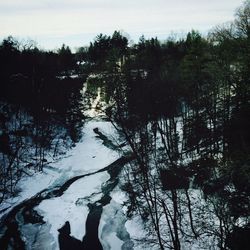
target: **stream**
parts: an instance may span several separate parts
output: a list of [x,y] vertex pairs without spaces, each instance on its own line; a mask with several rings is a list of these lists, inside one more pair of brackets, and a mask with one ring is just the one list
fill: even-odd
[[[119,181],[119,175],[124,165],[128,163],[134,158],[131,154],[126,156],[121,156],[109,164],[95,171],[91,171],[84,174],[74,176],[63,182],[55,181],[60,183],[44,189],[38,192],[31,197],[22,201],[14,206],[2,216],[0,223],[0,243],[1,249],[83,249],[109,249],[109,247],[103,247],[100,238],[99,226],[104,207],[109,204],[112,199],[111,192],[116,188]],[[88,210],[87,218],[82,218],[76,215],[76,220],[82,223],[82,233],[85,226],[85,233],[82,238],[72,235],[71,224],[65,217],[64,224],[60,223],[61,227],[57,227],[53,232],[51,225],[53,222],[53,215],[51,220],[45,219],[46,216],[42,204],[55,201],[57,199],[63,199],[64,195],[66,200],[68,196],[66,194],[73,185],[78,185],[81,190],[93,184],[90,178],[100,175],[102,173],[108,174],[109,178],[105,177],[105,179],[100,185],[98,192],[95,188],[89,192],[91,194],[84,197],[80,194],[73,192],[71,196],[75,196],[78,198],[69,205],[73,207],[77,206],[84,207]],[[119,148],[110,139],[100,131],[97,126],[91,130],[95,135],[95,141],[102,141],[102,147],[106,147],[109,150],[115,150]],[[56,210],[51,204],[45,207],[50,212],[54,212],[60,216],[61,223],[64,215],[59,213],[63,208],[56,205]],[[129,242],[129,234],[125,231],[125,239]],[[58,234],[58,239],[55,239],[56,235],[55,230]],[[109,242],[103,245],[109,246]],[[81,228],[78,227],[78,233]],[[86,163],[82,162],[83,166]],[[96,156],[92,156],[94,159]],[[80,150],[78,153],[81,154]]]

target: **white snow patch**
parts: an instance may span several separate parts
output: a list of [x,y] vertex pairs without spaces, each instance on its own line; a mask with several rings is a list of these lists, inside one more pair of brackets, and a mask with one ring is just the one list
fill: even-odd
[[[51,232],[56,242],[58,238],[58,229],[64,225],[66,221],[69,221],[71,228],[71,235],[76,238],[81,240],[85,234],[85,224],[87,217],[89,211],[87,205],[89,201],[87,198],[85,203],[83,197],[93,196],[91,198],[91,202],[98,200],[101,196],[95,194],[101,193],[101,189],[102,183],[109,179],[109,175],[105,172],[80,179],[71,185],[64,193],[61,197],[59,197],[43,201],[36,209],[44,218],[43,218],[47,223],[51,225],[50,234]],[[82,202],[77,202],[80,200]]]
[[112,244],[110,244],[110,248],[108,249],[113,250],[117,250],[122,249],[123,241],[120,240],[116,235],[116,233],[112,232],[114,233],[110,233],[107,237],[106,240],[111,243],[112,241]]
[[97,106],[100,101],[101,97],[101,90],[99,86],[98,89],[98,90],[96,98],[94,99],[92,103],[91,108],[84,113],[87,116],[92,117],[96,117],[98,114],[99,113],[97,109]]
[[[143,223],[140,217],[139,216],[135,216],[131,219],[126,221],[125,226],[130,235],[132,239],[141,239],[145,237],[146,236],[145,227],[144,229]],[[133,249],[141,249],[143,248],[137,247]]]
[[112,199],[110,203],[104,207],[99,226],[99,238],[102,244],[104,250],[113,250],[111,249],[118,250],[122,249],[125,250],[134,250],[134,245],[126,228],[125,225],[127,218],[125,214],[123,204],[127,199],[126,195],[122,192],[118,186],[110,194]]
[[97,127],[105,133],[110,134],[115,134],[114,129],[112,129],[112,125],[108,122],[100,121],[94,121],[92,120],[85,125],[83,129],[84,133],[83,137],[80,143],[79,143],[72,149],[70,153],[70,157],[65,158],[63,162],[59,162],[55,165],[59,168],[71,168],[70,170],[78,174],[80,174],[100,169],[111,163],[118,157],[118,153],[114,152],[114,151],[107,148],[108,147],[103,146],[102,141],[96,138],[96,134],[92,130]]
[[127,199],[126,194],[117,187],[116,187],[111,194],[112,199],[116,202],[122,205],[126,200],[127,202]]

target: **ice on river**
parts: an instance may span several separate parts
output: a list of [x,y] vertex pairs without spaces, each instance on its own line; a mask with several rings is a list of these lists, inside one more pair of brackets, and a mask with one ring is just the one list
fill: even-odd
[[146,236],[143,227],[142,220],[138,217],[134,217],[129,220],[126,215],[126,206],[123,205],[128,199],[124,192],[117,186],[110,195],[112,199],[110,203],[103,208],[103,212],[101,218],[99,228],[99,237],[102,244],[104,250],[121,250],[119,249],[128,250],[146,250],[145,246],[142,247],[140,244],[135,244],[134,239],[140,239]]
[[[118,153],[115,152],[102,145],[102,141],[98,139],[93,131],[93,129],[97,127],[106,134],[115,134],[110,123],[102,121],[90,121],[85,125],[83,138],[69,153],[65,158],[53,165],[53,167],[58,171],[46,172],[43,177],[39,176],[41,182],[36,182],[31,178],[30,182],[24,182],[23,188],[25,196],[28,197],[32,196],[40,190],[49,186],[61,185],[67,180],[75,176],[95,171],[105,167],[114,161],[118,158]],[[54,237],[57,249],[58,230],[66,221],[70,221],[71,231],[71,235],[81,241],[85,233],[85,224],[88,213],[87,202],[94,201],[100,199],[101,193],[101,185],[109,179],[107,171],[80,179],[74,183],[66,190],[62,196],[53,199],[45,200],[37,207],[37,211],[43,216],[45,221],[51,224],[50,232]]]
[[[35,209],[43,218],[46,224],[20,224],[22,238],[26,240],[27,249],[58,249],[58,229],[62,227],[66,221],[69,221],[71,229],[71,236],[82,241],[85,231],[86,220],[89,212],[88,203],[93,203],[99,200],[102,196],[102,186],[110,177],[106,171],[81,178],[70,185],[68,189],[60,196],[42,201]],[[99,131],[107,135],[112,140],[109,135],[115,136],[115,130],[109,122],[103,121],[91,120],[84,125],[83,132],[83,138],[69,151],[65,157],[45,168],[43,172],[35,173],[32,177],[27,177],[20,181],[18,188],[20,189],[19,196],[9,201],[10,207],[12,207],[20,202],[33,196],[45,189],[51,190],[57,186],[61,186],[68,180],[76,176],[94,172],[107,166],[113,162],[119,157],[118,153],[104,146],[102,140],[96,137],[93,129],[98,127]],[[116,250],[123,249],[136,249],[131,239],[129,231],[133,231],[126,222],[125,212],[122,203],[127,199],[118,187],[111,193],[112,201],[104,207],[99,226],[99,238],[104,250],[112,249]],[[9,212],[9,209],[4,212]]]
[[9,209],[20,202],[33,196],[42,190],[47,188],[51,188],[58,185],[62,185],[67,180],[75,176],[96,171],[110,164],[118,158],[118,153],[105,147],[100,139],[96,138],[96,134],[94,133],[93,129],[97,127],[106,134],[115,135],[115,131],[111,123],[105,121],[91,120],[84,125],[83,132],[83,136],[80,142],[75,145],[61,160],[50,165],[49,167],[45,167],[43,172],[37,172],[30,176],[23,178],[18,184],[17,188],[20,192],[17,197],[8,200],[3,204],[0,205],[0,211],[8,207],[10,208],[4,211],[0,216],[2,216],[9,211]]
[[101,189],[102,183],[105,183],[109,179],[109,175],[107,172],[103,172],[97,174],[80,179],[72,184],[64,193],[62,196],[47,200],[42,201],[36,209],[43,218],[44,221],[51,225],[50,232],[53,236],[56,250],[58,247],[57,238],[58,240],[58,229],[64,225],[66,221],[69,221],[71,229],[71,236],[82,241],[83,237],[85,234],[85,225],[87,217],[89,210],[87,205],[90,201],[92,203],[100,199],[102,194]]

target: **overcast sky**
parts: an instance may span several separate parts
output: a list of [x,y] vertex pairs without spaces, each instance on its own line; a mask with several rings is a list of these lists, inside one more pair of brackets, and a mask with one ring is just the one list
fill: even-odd
[[243,0],[0,0],[0,37],[1,39],[9,35],[20,38],[30,38],[37,41],[42,48],[52,49],[60,46],[63,42],[73,47],[87,45],[98,33],[111,34],[115,30],[122,30],[129,34],[132,40],[137,41],[139,36],[143,34],[147,37],[153,37],[157,36],[161,39],[167,38],[171,32],[180,33],[184,33],[193,29],[199,30],[202,32],[206,32],[215,25],[228,21],[233,20],[235,9],[243,3]]

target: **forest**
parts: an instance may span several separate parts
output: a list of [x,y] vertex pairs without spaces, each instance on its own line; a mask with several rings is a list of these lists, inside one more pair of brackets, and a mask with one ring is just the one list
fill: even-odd
[[193,244],[191,249],[222,249],[245,250],[250,244],[250,70],[250,4],[247,0],[236,12],[234,21],[214,27],[206,37],[194,29],[182,38],[169,37],[164,42],[154,38],[147,39],[142,35],[137,43],[131,44],[127,36],[117,30],[111,35],[99,34],[88,47],[82,47],[73,52],[65,45],[56,51],[44,51],[37,48],[35,44],[22,44],[12,37],[5,38],[0,45],[0,171],[0,204],[17,193],[16,185],[23,175],[31,175],[33,171],[43,171],[43,166],[49,164],[80,140],[82,127],[86,118],[82,111],[86,109],[82,101],[81,91],[85,81],[93,88],[101,88],[103,105],[100,109],[105,113],[105,119],[112,123],[118,132],[120,142],[124,142],[128,146],[121,149],[121,154],[133,154],[133,159],[124,168],[120,177],[121,189],[128,196],[126,216],[130,218],[136,215],[142,219],[146,235],[143,242],[151,249],[187,249],[185,244]]
[[55,52],[40,51],[32,42],[25,44],[21,44],[17,40],[10,36],[2,41],[0,48],[1,85],[0,98],[0,140],[1,168],[0,172],[1,180],[1,192],[0,203],[9,196],[13,196],[16,192],[15,186],[22,175],[29,175],[30,170],[35,171],[43,171],[43,165],[47,164],[46,155],[50,155],[52,159],[63,153],[63,147],[68,148],[80,139],[81,133],[81,128],[84,118],[81,112],[82,106],[80,98],[81,96],[80,91],[82,87],[82,78],[71,78],[67,77],[73,69],[77,70],[77,66],[74,57],[69,48],[64,45],[59,51]]

